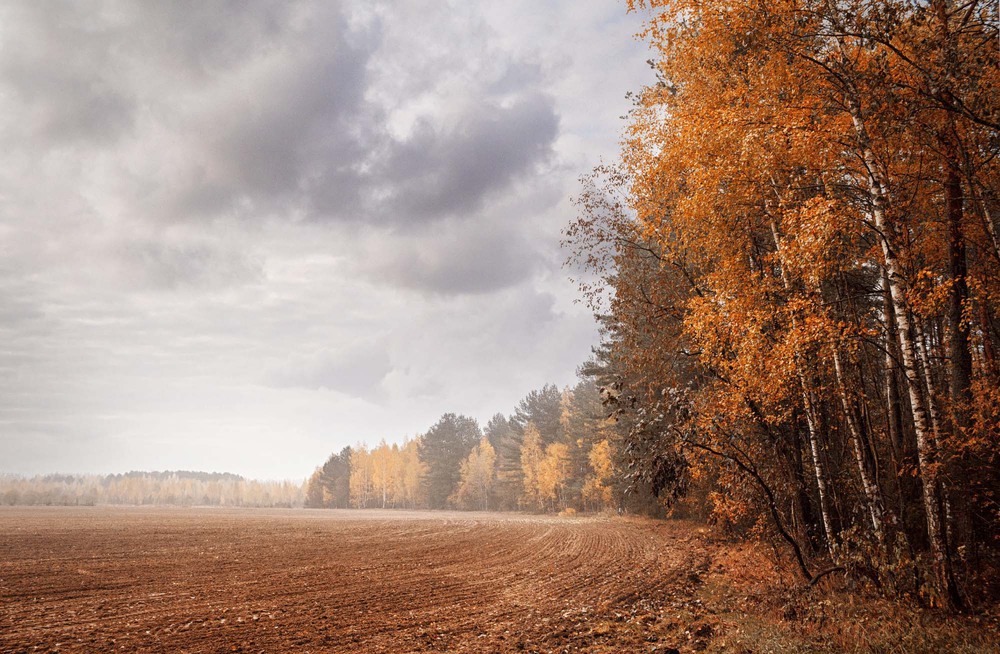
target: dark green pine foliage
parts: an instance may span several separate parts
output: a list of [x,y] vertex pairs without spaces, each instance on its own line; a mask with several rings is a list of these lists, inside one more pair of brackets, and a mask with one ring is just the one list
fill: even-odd
[[562,395],[558,387],[553,384],[546,384],[541,389],[532,391],[520,401],[510,421],[521,433],[528,422],[533,422],[539,432],[543,449],[550,444],[560,440],[561,430]]
[[331,455],[321,470],[321,477],[324,490],[324,505],[331,508],[348,508],[350,504],[350,482],[352,449],[348,446],[344,448],[337,454]]
[[460,481],[460,464],[470,453],[482,437],[481,430],[474,419],[465,416],[447,413],[421,438],[419,449],[420,460],[428,467],[424,479],[428,497],[428,506],[434,510],[448,507],[448,499]]
[[487,438],[496,451],[496,485],[494,491],[495,502],[500,510],[517,510],[518,500],[523,490],[523,475],[521,467],[520,454],[523,437],[522,432],[506,417],[501,413],[497,413],[489,420],[484,431]]

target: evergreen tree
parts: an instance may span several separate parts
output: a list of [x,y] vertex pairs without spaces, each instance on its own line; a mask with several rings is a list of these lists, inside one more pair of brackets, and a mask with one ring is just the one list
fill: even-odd
[[348,508],[350,500],[351,448],[347,446],[341,452],[332,454],[320,469],[310,478],[307,490],[307,506],[317,508],[321,507],[330,508]]
[[505,510],[517,510],[523,487],[521,464],[521,450],[523,434],[511,421],[501,413],[497,413],[488,422],[484,434],[495,450],[497,459],[496,466],[495,500],[498,508]]
[[460,466],[482,437],[481,430],[474,419],[448,412],[422,437],[419,448],[420,458],[427,467],[424,478],[429,508],[435,509],[447,508],[449,497],[455,492],[460,480]]
[[533,390],[519,402],[514,414],[511,418],[511,423],[518,429],[523,432],[525,425],[529,422],[533,423],[539,432],[543,449],[549,444],[558,440],[561,432],[562,398],[562,392],[553,384],[546,384],[541,389]]

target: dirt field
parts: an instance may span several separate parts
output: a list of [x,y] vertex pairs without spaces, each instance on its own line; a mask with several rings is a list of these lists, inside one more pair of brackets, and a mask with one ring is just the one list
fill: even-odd
[[[682,643],[666,642],[664,619],[690,596],[691,581],[708,566],[708,556],[690,525],[621,519],[537,517],[458,513],[107,508],[5,508],[0,509],[0,651],[307,652],[514,651],[669,652],[671,647],[698,647],[698,634],[687,630]],[[675,624],[674,641],[686,625]]]

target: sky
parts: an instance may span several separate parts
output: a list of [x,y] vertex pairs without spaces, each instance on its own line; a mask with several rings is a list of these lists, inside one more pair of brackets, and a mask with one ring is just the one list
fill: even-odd
[[303,479],[332,452],[357,442],[400,441],[426,431],[445,411],[469,415],[483,422],[546,383],[569,385],[597,339],[595,324],[564,267],[561,232],[574,216],[580,176],[617,154],[629,92],[651,81],[646,47],[634,37],[642,22],[618,0],[390,1],[5,2],[0,11],[0,472],[22,474],[179,469],[232,472],[260,479]]

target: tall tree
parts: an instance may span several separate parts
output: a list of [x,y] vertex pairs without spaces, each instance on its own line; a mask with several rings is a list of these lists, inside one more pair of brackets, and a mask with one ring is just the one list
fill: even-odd
[[520,456],[523,436],[522,430],[518,428],[503,414],[497,413],[487,423],[484,434],[495,450],[497,458],[495,498],[498,508],[506,510],[518,509],[519,499],[523,486]]
[[320,469],[309,480],[307,491],[307,506],[331,508],[347,508],[350,504],[351,449],[349,445],[339,452],[331,455]]
[[568,230],[578,256],[604,283],[583,288],[604,316],[607,342],[602,385],[609,407],[625,425],[622,452],[631,472],[662,489],[685,489],[685,478],[708,479],[726,492],[713,494],[716,516],[744,529],[766,515],[769,531],[788,544],[803,575],[811,579],[818,565],[849,564],[859,537],[894,567],[898,551],[915,551],[922,592],[933,601],[961,606],[960,580],[974,578],[995,552],[1000,515],[997,508],[998,395],[996,302],[1000,297],[1000,259],[995,227],[1000,149],[1000,43],[995,37],[995,5],[984,1],[800,0],[709,2],[694,0],[636,0],[652,11],[646,34],[656,51],[657,83],[642,91],[631,114],[620,167],[600,170],[581,196],[582,219]]
[[483,436],[475,419],[451,413],[447,413],[421,437],[419,448],[420,458],[426,467],[426,472],[424,477],[429,507],[435,509],[447,508],[449,498],[456,489],[460,480],[460,466]]
[[534,423],[529,421],[524,427],[524,434],[520,457],[522,488],[520,499],[521,508],[525,508],[529,510],[537,510],[542,507],[541,482],[541,471],[544,459],[544,453],[541,443],[541,436],[539,430],[535,427]]
[[557,442],[548,445],[537,468],[537,486],[539,500],[545,508],[551,511],[567,505],[565,494],[573,472],[570,448],[565,443]]
[[495,450],[488,440],[484,437],[461,464],[459,485],[452,498],[454,504],[460,508],[467,509],[475,509],[485,511],[491,509],[491,500],[496,474],[495,468],[496,458]]
[[533,390],[526,395],[518,404],[513,415],[509,421],[522,432],[528,422],[533,423],[538,431],[544,446],[559,439],[561,427],[562,405],[562,393],[554,384],[546,384],[541,389]]

